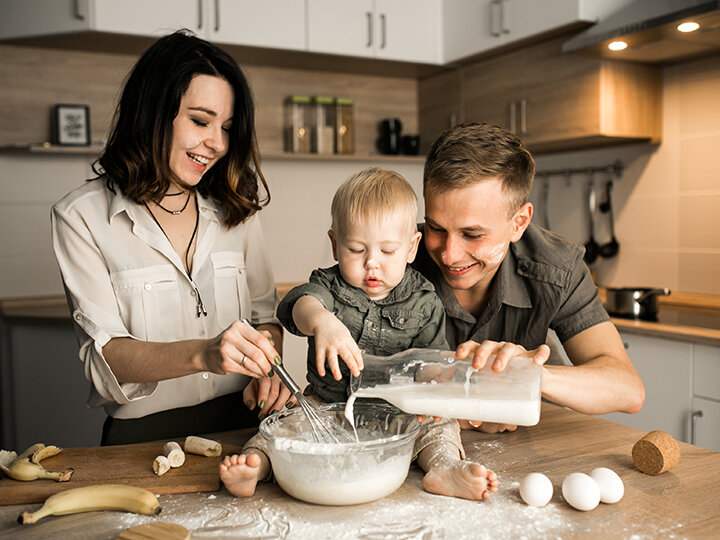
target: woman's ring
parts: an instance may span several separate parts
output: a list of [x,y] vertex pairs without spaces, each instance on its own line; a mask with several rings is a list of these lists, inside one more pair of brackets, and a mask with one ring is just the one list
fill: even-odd
[[242,360],[241,361],[240,365],[243,367],[244,367],[245,362],[247,358],[248,357],[244,355]]

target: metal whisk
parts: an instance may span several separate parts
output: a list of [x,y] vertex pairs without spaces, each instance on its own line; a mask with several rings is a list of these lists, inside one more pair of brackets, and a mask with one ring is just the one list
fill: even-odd
[[[273,368],[282,382],[296,399],[307,419],[310,425],[313,438],[316,442],[327,443],[356,442],[355,437],[346,429],[326,415],[316,409],[313,405],[302,393],[300,389],[286,370],[283,365],[278,365]],[[250,325],[249,321],[243,318],[243,322]]]

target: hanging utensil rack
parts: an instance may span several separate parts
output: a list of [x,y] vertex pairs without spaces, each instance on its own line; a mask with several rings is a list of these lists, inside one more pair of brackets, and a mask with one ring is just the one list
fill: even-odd
[[611,164],[603,166],[597,166],[576,168],[553,169],[536,171],[536,177],[549,178],[553,176],[558,176],[566,178],[569,178],[574,175],[592,175],[600,173],[605,173],[618,179],[622,178],[623,164],[619,159]]

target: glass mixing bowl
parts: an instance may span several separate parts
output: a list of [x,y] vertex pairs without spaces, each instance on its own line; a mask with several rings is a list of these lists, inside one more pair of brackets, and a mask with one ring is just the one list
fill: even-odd
[[[285,492],[300,500],[323,505],[351,505],[373,501],[389,495],[402,485],[408,473],[415,439],[421,425],[415,415],[409,415],[390,405],[374,403],[355,403],[354,416],[359,442],[321,443],[314,441],[308,421],[300,408],[282,411],[263,420],[260,425],[260,432],[268,441],[269,455],[276,481]],[[346,427],[352,434],[352,428],[344,417],[344,403],[334,403],[317,407],[318,413]]]

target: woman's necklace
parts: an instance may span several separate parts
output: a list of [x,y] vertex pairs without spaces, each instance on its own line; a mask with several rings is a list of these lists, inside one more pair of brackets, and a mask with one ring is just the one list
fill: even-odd
[[[185,267],[186,275],[194,288],[197,300],[197,316],[200,317],[202,315],[207,316],[207,312],[197,287],[190,274],[189,255],[190,249],[197,233],[199,221],[199,210],[196,203],[196,219],[193,231],[185,252]],[[143,203],[153,219],[171,244],[170,240],[163,228],[145,201]],[[176,212],[179,214],[187,207],[190,196],[188,194],[188,200],[182,210]],[[169,212],[174,214],[174,212]]]
[[[191,195],[190,191],[188,191],[188,196],[183,207],[179,210],[173,211],[175,210],[170,210],[161,205],[160,202],[156,202],[155,204],[164,211],[173,215],[179,215],[187,208]],[[176,196],[181,194],[183,192],[180,192],[176,194],[164,195],[167,196]]]

